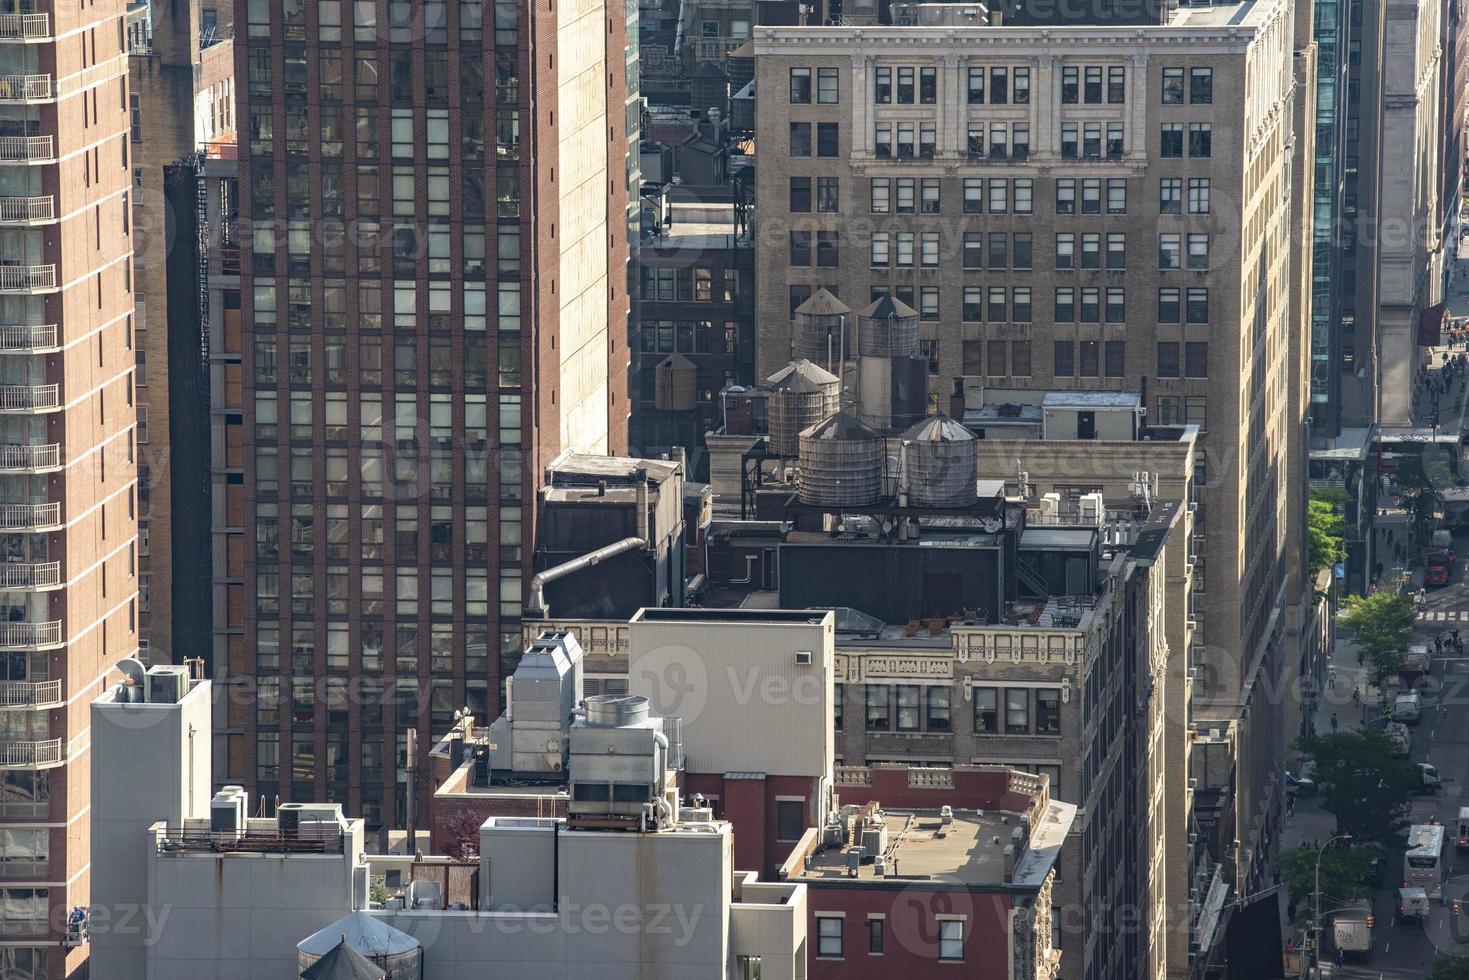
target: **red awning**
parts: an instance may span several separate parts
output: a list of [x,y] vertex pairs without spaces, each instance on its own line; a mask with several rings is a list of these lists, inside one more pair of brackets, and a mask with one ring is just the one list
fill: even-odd
[[1446,324],[1446,312],[1443,304],[1437,304],[1420,312],[1418,344],[1422,346],[1437,346],[1441,341],[1441,334]]

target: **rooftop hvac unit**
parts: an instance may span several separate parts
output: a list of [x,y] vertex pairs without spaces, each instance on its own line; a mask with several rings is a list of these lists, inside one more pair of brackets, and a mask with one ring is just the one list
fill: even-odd
[[279,832],[284,836],[297,836],[302,824],[308,821],[335,823],[339,827],[342,821],[342,813],[340,804],[330,803],[284,803],[279,806],[277,813],[277,823]]
[[215,834],[237,834],[244,830],[247,813],[247,797],[243,790],[236,787],[225,787],[212,798],[210,805],[210,831]]
[[178,703],[188,691],[189,676],[187,667],[175,665],[161,665],[148,668],[146,676],[146,702],[151,703]]
[[443,899],[439,883],[435,881],[419,880],[409,882],[408,891],[408,904],[412,910],[437,910],[441,908]]
[[1079,502],[1080,515],[1084,523],[1093,524],[1100,524],[1105,513],[1102,493],[1089,493],[1081,495]]
[[1055,492],[1050,492],[1043,495],[1040,499],[1040,512],[1043,518],[1055,519],[1059,516],[1060,506],[1060,495]]

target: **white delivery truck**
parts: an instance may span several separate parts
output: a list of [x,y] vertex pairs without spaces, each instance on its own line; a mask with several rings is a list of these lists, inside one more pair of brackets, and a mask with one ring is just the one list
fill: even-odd
[[1399,898],[1398,909],[1398,919],[1404,922],[1422,927],[1430,914],[1430,905],[1428,895],[1424,889],[1413,887],[1403,887],[1398,889]]
[[1393,748],[1392,754],[1394,758],[1405,759],[1409,757],[1411,746],[1411,731],[1405,723],[1393,721],[1386,724],[1385,733],[1392,744]]
[[1416,724],[1421,718],[1421,696],[1415,692],[1400,694],[1393,703],[1392,720],[1408,724]]
[[1334,914],[1332,922],[1332,933],[1333,947],[1345,959],[1367,960],[1371,958],[1373,917],[1371,903],[1365,899],[1359,899]]

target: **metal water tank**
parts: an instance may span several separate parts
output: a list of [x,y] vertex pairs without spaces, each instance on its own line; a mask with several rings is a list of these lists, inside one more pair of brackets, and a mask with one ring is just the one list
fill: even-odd
[[[337,947],[348,947],[374,965],[387,980],[421,980],[424,974],[422,946],[416,938],[363,911],[355,911],[309,936],[298,944],[298,975],[305,976],[326,956],[341,957],[347,952]],[[359,971],[348,976],[369,975]]]
[[885,357],[915,357],[918,350],[918,313],[912,308],[888,294],[883,294],[856,314],[858,353],[862,356]]
[[594,695],[585,699],[585,716],[587,725],[607,727],[623,727],[641,725],[649,719],[649,698],[641,695],[608,695]]
[[679,412],[690,411],[697,407],[697,368],[687,357],[675,352],[658,364],[655,370],[655,406],[657,410]]
[[800,501],[811,506],[840,507],[866,506],[876,502],[881,493],[884,457],[884,440],[880,435],[850,414],[839,412],[804,430],[799,435],[800,466],[797,489]]
[[951,508],[966,507],[974,503],[976,498],[976,482],[977,440],[965,426],[942,414],[936,414],[921,420],[905,431],[901,438],[906,444],[906,487],[910,504],[914,506]]
[[798,437],[801,431],[837,412],[840,408],[840,381],[836,376],[807,360],[793,361],[768,379],[767,411],[770,453],[778,456],[795,457],[799,449]]
[[[820,365],[839,359],[842,353],[841,337],[850,308],[824,288],[820,288],[796,309],[794,316],[793,357],[810,359]],[[850,337],[846,347],[847,356],[852,356]]]

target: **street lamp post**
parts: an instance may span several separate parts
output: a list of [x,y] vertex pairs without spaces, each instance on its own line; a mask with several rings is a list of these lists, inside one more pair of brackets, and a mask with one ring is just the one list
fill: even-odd
[[1326,850],[1339,840],[1349,840],[1353,837],[1350,833],[1342,832],[1331,837],[1319,848],[1315,865],[1313,897],[1313,932],[1315,940],[1315,976],[1320,977],[1321,953],[1321,917],[1320,902],[1321,898],[1320,885],[1320,867],[1322,859]]

